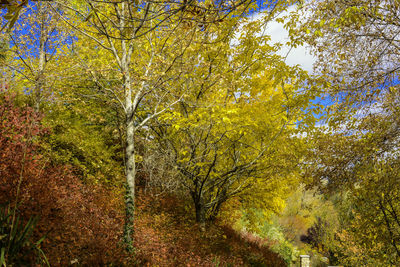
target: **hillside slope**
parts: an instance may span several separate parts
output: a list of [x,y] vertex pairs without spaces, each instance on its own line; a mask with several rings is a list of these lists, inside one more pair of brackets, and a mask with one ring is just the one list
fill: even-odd
[[135,238],[136,242],[136,253],[138,266],[272,266],[286,266],[285,262],[277,254],[239,234],[228,226],[210,226],[205,233],[200,232],[198,226],[185,208],[183,202],[172,196],[168,196],[160,198],[156,198],[142,192],[139,192],[138,202]]

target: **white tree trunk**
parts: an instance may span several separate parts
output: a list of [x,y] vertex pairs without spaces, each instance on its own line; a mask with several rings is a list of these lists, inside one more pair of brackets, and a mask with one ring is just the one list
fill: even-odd
[[124,235],[128,250],[132,250],[132,235],[134,232],[134,223],[135,201],[135,179],[136,173],[135,150],[135,143],[134,138],[135,128],[133,120],[132,114],[128,113],[126,120],[126,182],[127,182],[125,199],[126,203],[126,216],[125,231]]
[[38,12],[40,21],[40,27],[39,50],[39,58],[38,67],[36,71],[35,85],[34,94],[34,107],[37,112],[41,111],[40,110],[40,106],[45,79],[44,74],[46,50],[45,48],[45,44],[47,37],[47,31],[46,18],[45,9],[43,5],[39,4],[38,8],[39,8]]

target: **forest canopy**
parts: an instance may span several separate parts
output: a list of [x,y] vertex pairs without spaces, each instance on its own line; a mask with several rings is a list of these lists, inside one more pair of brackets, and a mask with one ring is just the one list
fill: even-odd
[[[0,266],[42,265],[201,266],[291,266],[299,263],[301,254],[311,255],[311,266],[396,266],[400,263],[399,146],[398,25],[400,6],[396,1],[290,1],[225,1],[149,1],[145,0],[97,1],[88,0],[18,1],[1,1],[0,68]],[[288,64],[288,55],[297,47],[306,47],[314,55],[303,60],[314,60],[314,71],[308,72],[301,67],[306,63]],[[288,39],[277,42],[272,27],[279,24],[288,32]],[[288,54],[281,53],[288,46]]]

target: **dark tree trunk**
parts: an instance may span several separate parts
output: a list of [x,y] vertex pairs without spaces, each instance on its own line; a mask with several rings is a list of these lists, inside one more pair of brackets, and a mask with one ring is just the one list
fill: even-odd
[[196,197],[198,198],[194,198],[195,209],[196,215],[196,222],[199,223],[200,231],[204,232],[206,227],[206,209],[204,203],[204,202],[201,197]]

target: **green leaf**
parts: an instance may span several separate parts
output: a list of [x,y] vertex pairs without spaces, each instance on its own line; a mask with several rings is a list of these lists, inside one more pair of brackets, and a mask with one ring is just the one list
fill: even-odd
[[3,248],[5,247],[1,248],[0,255],[0,267],[4,266],[5,267],[6,267],[5,254],[5,248]]

